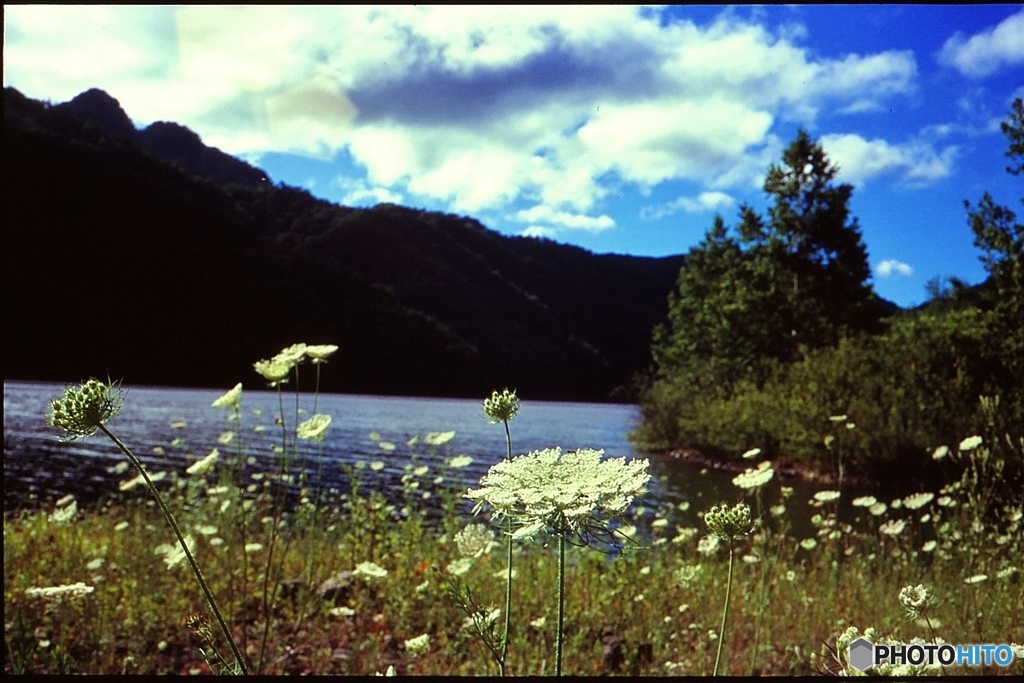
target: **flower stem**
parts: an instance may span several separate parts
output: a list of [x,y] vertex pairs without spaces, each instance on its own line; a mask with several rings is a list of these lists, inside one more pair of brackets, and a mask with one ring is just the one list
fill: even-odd
[[565,558],[565,533],[559,533],[558,550],[559,559],[557,588],[558,592],[558,609],[556,643],[556,677],[561,676],[562,668],[562,657],[564,610],[564,580]]
[[[504,631],[500,661],[500,675],[504,676],[506,672],[506,662],[508,649],[511,618],[512,586],[513,572],[513,543],[511,526],[512,522],[508,518],[507,523],[507,569],[505,615]],[[507,455],[508,460],[512,460],[512,452],[510,432],[508,420],[503,420],[506,433]]]
[[716,676],[721,658],[722,650],[726,633],[726,624],[730,598],[733,575],[734,547],[734,541],[730,538],[729,545],[729,558],[727,588],[719,636],[719,642],[712,676]]
[[177,523],[142,464],[120,440],[101,423],[98,428],[110,438],[127,457],[141,474],[147,486],[154,497],[166,520],[170,525],[201,588],[226,638],[234,656],[240,672],[244,675],[248,673],[243,658],[238,650],[230,631],[200,570],[188,546],[185,541]]

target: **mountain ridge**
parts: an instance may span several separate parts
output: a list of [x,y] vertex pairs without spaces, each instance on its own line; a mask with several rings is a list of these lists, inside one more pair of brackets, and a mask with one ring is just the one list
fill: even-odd
[[[663,318],[683,256],[655,258],[596,253],[544,239],[502,236],[473,218],[384,204],[368,209],[338,206],[287,185],[273,186],[262,171],[205,146],[191,130],[165,121],[137,132],[115,99],[95,88],[64,104],[46,105],[6,87],[4,181],[15,228],[9,228],[4,260],[8,316],[38,322],[20,326],[5,342],[5,378],[62,380],[109,372],[136,383],[205,386],[258,382],[250,363],[296,341],[338,344],[343,348],[325,376],[325,391],[480,397],[493,389],[518,387],[524,397],[575,400],[628,400],[632,376],[647,369],[651,328]],[[116,318],[127,318],[148,343],[140,349],[116,331]],[[56,341],[74,330],[91,341],[68,348]],[[110,269],[109,277],[88,267],[91,262]],[[105,313],[88,312],[101,301],[110,307]],[[167,148],[155,142],[160,133],[171,138]],[[58,292],[67,280],[79,283],[71,291]]]

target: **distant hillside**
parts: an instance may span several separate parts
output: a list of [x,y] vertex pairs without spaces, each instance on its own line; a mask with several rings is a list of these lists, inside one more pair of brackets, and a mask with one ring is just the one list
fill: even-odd
[[45,105],[5,88],[3,178],[5,198],[4,283],[8,330],[4,340],[4,378],[70,381],[91,375],[123,377],[128,384],[227,386],[237,381],[260,386],[250,363],[296,341],[339,344],[341,349],[326,375],[327,391],[481,397],[493,389],[518,388],[523,397],[580,400],[622,399],[634,373],[648,367],[651,328],[663,317],[682,259],[599,255],[547,240],[503,236],[470,218],[383,204],[371,209],[342,208],[293,187],[270,185],[262,171],[204,145],[187,127],[159,122],[139,132],[110,95],[93,89],[62,105]]

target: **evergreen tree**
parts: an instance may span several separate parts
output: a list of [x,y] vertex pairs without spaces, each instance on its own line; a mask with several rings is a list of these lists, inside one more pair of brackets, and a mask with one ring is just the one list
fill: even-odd
[[870,273],[867,254],[856,219],[850,217],[849,204],[853,186],[834,182],[838,169],[829,159],[822,146],[801,130],[783,156],[782,165],[771,165],[763,188],[774,200],[766,218],[744,204],[735,234],[726,228],[720,215],[699,245],[690,251],[671,297],[668,324],[655,330],[653,353],[660,377],[684,378],[693,389],[727,389],[742,378],[762,384],[776,362],[790,362],[801,356],[804,350],[835,344],[846,332],[875,329],[884,310],[867,281]]

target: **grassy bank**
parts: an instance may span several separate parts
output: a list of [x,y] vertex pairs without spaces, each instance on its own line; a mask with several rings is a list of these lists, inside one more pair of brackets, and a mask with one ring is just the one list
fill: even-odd
[[[467,562],[453,538],[470,520],[451,511],[435,524],[426,524],[424,494],[454,501],[462,493],[436,482],[443,464],[410,469],[404,503],[392,504],[366,486],[276,514],[273,478],[259,477],[228,486],[177,473],[160,482],[245,656],[265,673],[371,674],[393,666],[402,674],[486,674],[494,671],[487,651],[464,625],[466,618],[443,589],[456,575],[474,587],[477,603],[490,609],[503,605],[505,557],[497,533],[492,551]],[[759,514],[784,518],[792,509],[810,504],[820,507],[819,533],[812,539],[756,531],[739,542],[721,674],[807,674],[837,666],[829,650],[851,625],[908,642],[997,643],[1021,640],[1020,573],[1011,563],[1022,555],[1020,511],[983,508],[975,487],[952,488],[913,508],[922,498],[862,510],[872,531],[856,533],[832,522],[831,501],[792,500]],[[186,624],[191,613],[213,622],[184,562],[174,563],[172,540],[156,507],[146,499],[121,497],[89,510],[70,510],[72,503],[4,519],[5,672],[171,673],[208,671],[217,665],[209,644]],[[612,557],[590,548],[570,548],[566,572],[565,672],[710,675],[715,656],[728,558],[724,543],[712,550],[707,528],[679,529],[660,522],[668,511],[623,520],[646,524],[651,540],[644,547]],[[516,543],[513,619],[507,665],[511,675],[539,674],[553,670],[555,560],[544,540]],[[925,614],[912,619],[898,600],[901,588],[925,584],[938,600]],[[25,593],[32,588],[80,583],[94,590],[58,601]],[[1021,673],[1020,660],[1011,667],[955,667],[947,673]],[[405,643],[424,634],[430,639],[421,655]],[[210,638],[221,652],[227,651],[214,626]],[[370,467],[351,472],[356,481],[370,478]],[[269,565],[269,614],[262,607]],[[747,489],[747,498],[757,515],[756,489]],[[340,585],[332,591],[323,586],[333,575]],[[262,645],[267,615],[270,621],[266,646]]]

